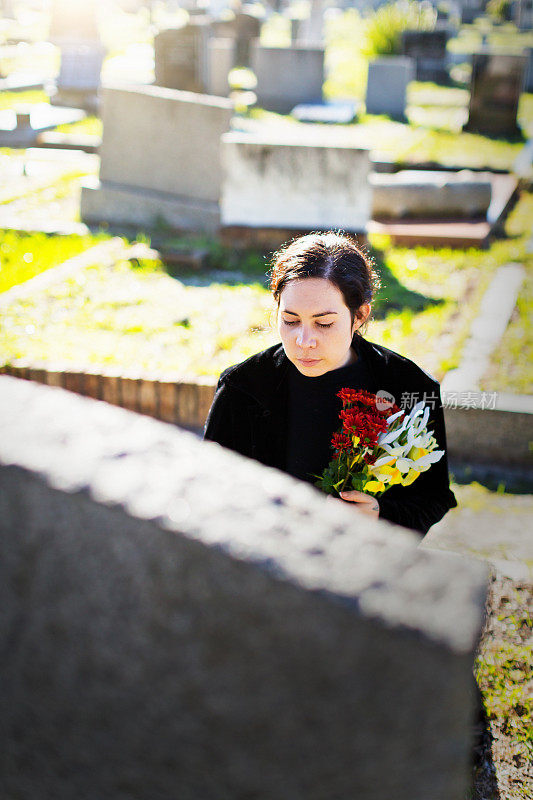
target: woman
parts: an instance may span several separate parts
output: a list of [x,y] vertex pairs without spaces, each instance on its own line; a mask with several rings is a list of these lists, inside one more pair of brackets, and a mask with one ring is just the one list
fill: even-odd
[[[275,256],[270,286],[278,306],[277,321],[281,342],[224,371],[220,377],[204,431],[204,437],[270,466],[277,467],[300,479],[313,482],[331,460],[330,439],[339,426],[340,399],[336,396],[340,388],[349,387],[393,397],[396,403],[407,410],[423,399],[431,408],[428,427],[433,430],[439,449],[446,449],[445,428],[438,383],[409,359],[363,338],[360,331],[369,317],[377,279],[370,262],[349,237],[329,232],[305,235],[282,248]],[[418,530],[423,534],[457,503],[450,488],[446,454],[409,486],[394,486],[378,499],[364,492],[349,491],[342,494],[342,499],[351,502],[358,511]]]

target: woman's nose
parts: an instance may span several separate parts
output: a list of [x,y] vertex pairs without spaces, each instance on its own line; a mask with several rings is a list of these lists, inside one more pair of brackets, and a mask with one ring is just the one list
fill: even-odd
[[299,347],[316,347],[316,339],[311,332],[301,327],[297,334],[296,342]]

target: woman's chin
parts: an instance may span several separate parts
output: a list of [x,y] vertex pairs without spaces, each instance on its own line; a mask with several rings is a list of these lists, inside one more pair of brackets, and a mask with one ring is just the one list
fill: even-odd
[[320,375],[327,371],[324,365],[323,359],[307,360],[296,359],[293,362],[300,372],[305,375]]

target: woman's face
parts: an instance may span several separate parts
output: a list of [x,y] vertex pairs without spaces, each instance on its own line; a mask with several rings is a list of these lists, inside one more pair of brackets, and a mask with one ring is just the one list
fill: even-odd
[[361,320],[356,317],[352,325],[350,310],[346,305],[341,291],[329,280],[322,278],[307,278],[291,281],[282,289],[278,312],[278,329],[286,355],[302,374],[311,377],[315,377],[350,363],[356,357],[350,346],[353,335],[370,313],[370,305],[366,304],[360,307]]

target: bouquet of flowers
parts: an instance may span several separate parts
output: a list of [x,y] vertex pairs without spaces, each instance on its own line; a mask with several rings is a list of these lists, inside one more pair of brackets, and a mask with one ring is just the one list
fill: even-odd
[[444,450],[437,450],[437,443],[432,432],[427,427],[430,410],[423,402],[417,403],[408,414],[395,405],[379,402],[375,394],[343,387],[337,396],[343,401],[340,413],[341,429],[333,435],[331,442],[334,453],[333,459],[318,480],[315,485],[328,494],[336,494],[353,489],[378,496],[394,485],[408,486],[443,456]]

